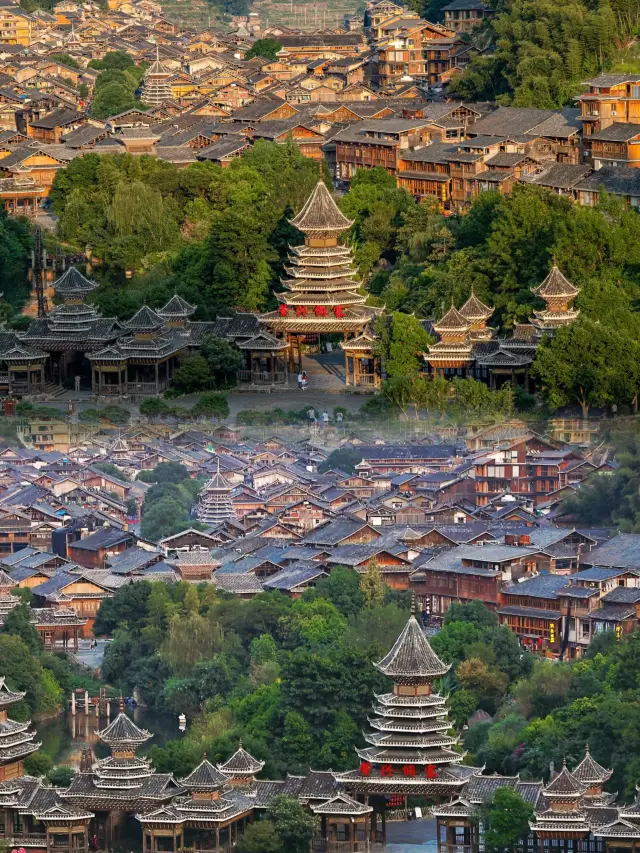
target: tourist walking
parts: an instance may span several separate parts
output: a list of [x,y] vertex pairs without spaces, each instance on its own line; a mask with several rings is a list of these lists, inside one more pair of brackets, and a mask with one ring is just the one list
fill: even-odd
[[303,387],[303,373],[299,371],[297,379],[298,387],[301,391]]
[[302,376],[302,383],[301,381],[303,391],[307,389],[308,381],[307,376],[305,371],[303,371]]

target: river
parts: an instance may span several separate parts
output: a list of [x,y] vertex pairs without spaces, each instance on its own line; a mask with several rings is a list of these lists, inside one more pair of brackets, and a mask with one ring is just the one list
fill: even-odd
[[[75,717],[69,712],[36,725],[37,733],[36,740],[42,742],[42,750],[50,756],[55,765],[72,766],[75,770],[79,767],[83,749],[90,747],[97,758],[105,758],[109,753],[108,748],[100,741],[95,732],[106,727],[108,723],[106,718],[97,719],[94,714],[77,713]],[[154,736],[138,752],[143,755],[154,745],[162,746],[169,740],[180,736],[177,717],[158,714],[142,708],[126,708],[125,712],[137,725],[151,732]],[[112,721],[118,712],[116,702],[115,709],[110,716]]]

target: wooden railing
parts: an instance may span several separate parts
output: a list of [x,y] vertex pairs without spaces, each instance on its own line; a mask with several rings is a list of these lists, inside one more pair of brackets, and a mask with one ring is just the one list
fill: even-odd
[[15,847],[38,846],[46,846],[47,841],[47,837],[46,833],[30,833],[32,834],[16,835],[6,839],[7,846],[12,848]]
[[128,382],[126,388],[127,386],[128,393],[133,394],[156,393],[165,390],[167,386],[166,380],[160,380],[157,384],[154,382]]
[[[313,843],[313,850],[317,853],[367,853],[369,850],[369,843],[368,839],[354,840],[336,840],[331,838],[315,837]],[[344,832],[339,832],[338,836],[344,836]]]
[[356,385],[369,386],[374,386],[376,378],[375,374],[370,374],[360,373],[354,375],[355,383]]
[[107,384],[103,385],[97,386],[96,393],[100,396],[119,396],[122,392],[121,386],[117,385],[108,385]]
[[273,373],[266,371],[262,371],[240,370],[238,374],[238,378],[240,382],[249,383],[253,385],[262,385],[281,384],[286,381],[286,373],[283,371],[277,371]]

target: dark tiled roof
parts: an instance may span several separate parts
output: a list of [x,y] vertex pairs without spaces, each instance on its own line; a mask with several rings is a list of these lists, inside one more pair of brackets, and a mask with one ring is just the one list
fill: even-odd
[[619,533],[618,535],[609,540],[604,542],[589,552],[585,553],[584,558],[585,563],[593,566],[620,567],[635,569],[640,569],[640,535]]
[[116,545],[125,542],[131,538],[131,535],[123,531],[107,527],[99,530],[87,537],[73,543],[73,548],[82,550],[95,551]]
[[224,773],[231,774],[243,774],[252,775],[260,771],[264,765],[264,762],[256,760],[253,756],[244,749],[240,743],[238,750],[225,762],[218,765],[218,769]]
[[353,223],[342,214],[322,180],[317,183],[311,195],[301,210],[291,221],[292,225],[302,231],[328,231],[347,230]]
[[152,309],[145,305],[129,320],[123,324],[128,328],[134,330],[159,329],[163,324],[163,319]]
[[122,710],[117,717],[104,729],[98,732],[100,739],[109,745],[128,744],[141,744],[146,742],[152,735],[147,731],[138,727]]
[[527,182],[542,186],[568,190],[572,188],[591,172],[591,166],[559,163],[554,163],[544,168],[545,169],[538,174],[526,178]]
[[613,771],[605,768],[593,759],[590,752],[589,746],[587,745],[586,753],[584,759],[574,770],[572,776],[581,783],[588,785],[595,783],[605,783],[611,776]]
[[620,195],[640,196],[640,174],[637,168],[623,166],[619,167],[605,166],[582,180],[574,187],[578,190],[596,192],[601,190]]
[[584,792],[585,786],[574,777],[564,764],[561,771],[554,777],[544,789],[544,796],[559,796],[564,795],[577,796]]
[[567,578],[564,576],[542,573],[542,574],[519,583],[508,586],[504,589],[504,594],[538,598],[555,599],[559,591],[567,586]]
[[589,140],[616,142],[627,142],[640,134],[640,124],[621,122],[614,122],[613,124],[589,136]]
[[442,662],[432,649],[422,628],[412,613],[404,629],[387,655],[379,662],[375,664],[376,668],[391,678],[399,680],[410,679],[429,679],[438,677],[449,671],[450,666]]
[[546,298],[563,296],[569,298],[577,296],[580,291],[572,285],[559,269],[555,263],[550,272],[541,284],[532,291],[540,297]]
[[180,784],[192,791],[214,791],[227,784],[227,777],[218,769],[205,757],[201,763],[186,777],[180,781]]

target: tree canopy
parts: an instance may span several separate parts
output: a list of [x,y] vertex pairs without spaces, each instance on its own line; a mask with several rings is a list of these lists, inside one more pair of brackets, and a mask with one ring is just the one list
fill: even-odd
[[[515,0],[496,4],[496,14],[487,26],[482,38],[488,43],[493,41],[497,48],[496,53],[475,55],[464,73],[453,80],[449,90],[467,100],[494,100],[520,107],[555,108],[571,103],[586,78],[613,67],[621,44],[634,34],[640,20],[640,11],[637,5],[626,0],[613,0],[605,4],[593,4],[585,0],[571,0],[558,4],[543,0]],[[426,0],[427,10],[439,12],[442,7],[440,0]],[[555,37],[561,32],[562,38]]]

